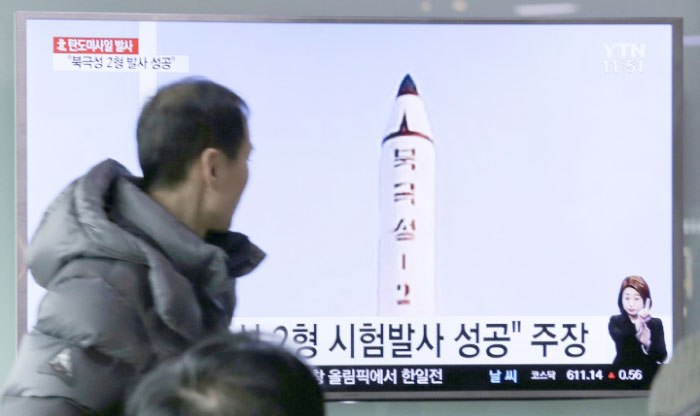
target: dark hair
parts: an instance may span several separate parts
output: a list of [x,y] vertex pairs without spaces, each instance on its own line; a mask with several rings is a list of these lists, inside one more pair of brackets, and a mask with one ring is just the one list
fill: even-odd
[[132,416],[301,416],[323,416],[325,412],[323,396],[318,383],[310,369],[292,353],[271,344],[255,339],[249,335],[224,333],[205,340],[196,345],[174,360],[162,363],[142,379],[128,398],[125,415]]
[[138,121],[137,134],[139,161],[144,175],[143,188],[147,190],[162,187],[167,188],[178,184],[184,180],[193,161],[207,148],[215,148],[222,151],[230,158],[235,158],[247,134],[247,106],[239,96],[223,86],[201,78],[188,78],[164,87],[144,106]]
[[622,294],[625,289],[629,287],[633,288],[639,293],[645,303],[648,298],[650,301],[650,307],[652,303],[649,286],[644,279],[640,276],[627,276],[622,282],[619,293],[618,298],[618,305],[621,313],[625,314],[622,304]]

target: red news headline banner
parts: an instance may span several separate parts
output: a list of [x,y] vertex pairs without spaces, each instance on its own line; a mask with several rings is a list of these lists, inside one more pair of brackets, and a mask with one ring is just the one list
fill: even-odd
[[104,54],[137,55],[139,52],[139,38],[95,38],[61,37],[53,37],[53,52],[58,54],[62,53],[69,54]]

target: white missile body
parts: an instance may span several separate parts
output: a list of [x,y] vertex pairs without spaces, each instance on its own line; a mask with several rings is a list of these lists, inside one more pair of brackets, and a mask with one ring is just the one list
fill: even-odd
[[380,159],[380,234],[378,264],[379,281],[378,310],[380,316],[421,315],[434,315],[435,282],[435,152],[431,130],[424,105],[410,76],[406,75],[402,83],[393,108],[389,124],[383,140]]

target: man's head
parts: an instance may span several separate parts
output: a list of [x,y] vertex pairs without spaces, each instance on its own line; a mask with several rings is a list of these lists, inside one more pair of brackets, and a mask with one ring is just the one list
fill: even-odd
[[143,378],[128,399],[126,416],[139,416],[183,415],[191,416],[323,416],[325,412],[323,398],[320,388],[313,374],[297,357],[283,349],[242,334],[235,335],[226,333],[215,336],[196,345],[174,361],[164,363]]
[[138,121],[137,134],[139,159],[143,173],[143,189],[151,195],[157,192],[171,192],[188,184],[191,196],[197,199],[199,222],[204,223],[207,229],[222,231],[227,229],[248,178],[247,159],[251,149],[248,133],[246,104],[240,97],[226,88],[210,81],[199,79],[188,79],[163,87],[145,106]]

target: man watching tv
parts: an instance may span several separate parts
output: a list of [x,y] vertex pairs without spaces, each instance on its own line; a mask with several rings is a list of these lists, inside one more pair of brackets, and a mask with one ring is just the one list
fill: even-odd
[[35,328],[24,337],[0,402],[0,415],[65,415],[120,414],[126,387],[157,363],[180,352],[209,334],[228,330],[235,305],[235,278],[252,271],[265,255],[242,234],[227,231],[248,178],[247,160],[251,150],[247,124],[247,109],[243,100],[225,87],[204,79],[187,79],[162,88],[142,109],[137,128],[138,154],[144,178],[135,177],[116,161],[106,160],[69,185],[49,206],[27,252],[27,263],[37,283],[48,290],[41,303]]

